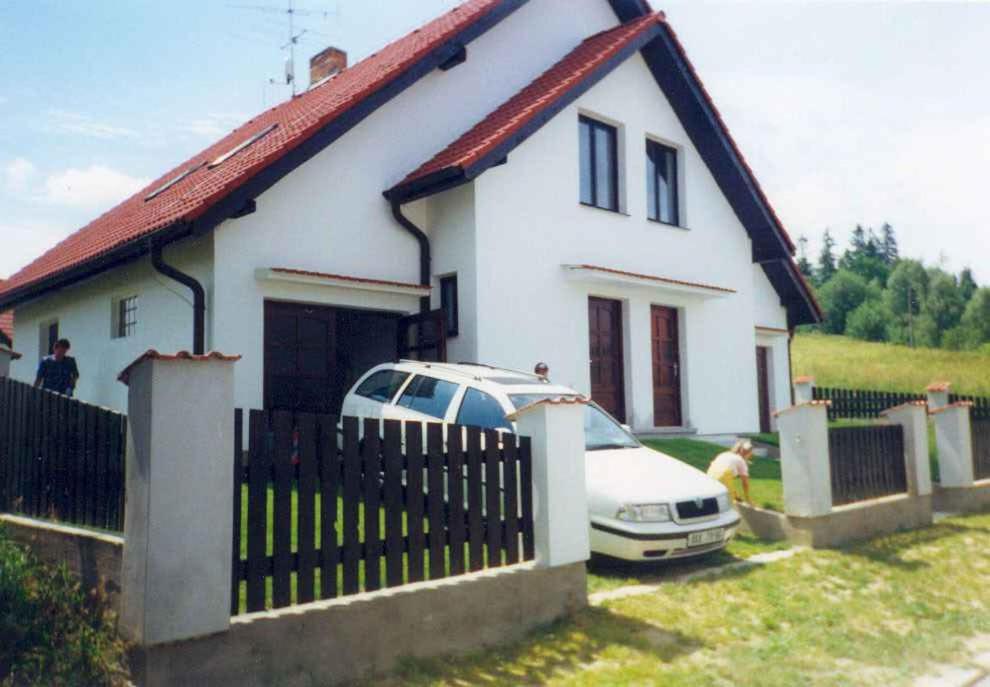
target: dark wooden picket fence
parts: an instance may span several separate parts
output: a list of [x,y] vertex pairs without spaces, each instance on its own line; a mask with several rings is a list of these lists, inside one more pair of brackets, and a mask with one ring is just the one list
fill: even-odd
[[[421,423],[344,417],[340,427],[333,416],[237,410],[235,414],[234,501],[232,614],[347,595],[531,560],[534,554],[531,452],[529,438],[470,427],[432,423],[425,426]],[[248,451],[241,446],[245,417],[248,422]]]
[[122,532],[124,517],[124,475],[127,417],[111,410],[49,392],[6,378],[0,378],[0,510]]
[[829,428],[830,461],[833,504],[835,506],[907,492],[907,481],[903,429],[900,425],[879,425],[871,426]]
[[990,479],[990,419],[981,419],[972,421],[972,442],[974,466],[974,476],[976,480],[986,479]]
[[[813,390],[813,397],[817,400],[832,401],[828,411],[828,420],[845,419],[872,419],[880,417],[882,411],[902,404],[920,400],[926,400],[927,395],[923,393],[889,392],[890,391],[820,387],[815,386]],[[972,415],[973,419],[990,419],[990,397],[980,397],[950,394],[949,402],[968,401],[973,403]]]
[[813,397],[817,400],[827,400],[831,402],[828,411],[828,420],[845,419],[871,419],[880,417],[882,411],[902,404],[925,399],[927,395],[908,393],[871,390],[819,387],[815,386],[813,390]]
[[990,397],[981,397],[951,394],[949,401],[953,403],[963,401],[971,402],[973,405],[971,409],[971,417],[973,421],[984,420],[990,420]]

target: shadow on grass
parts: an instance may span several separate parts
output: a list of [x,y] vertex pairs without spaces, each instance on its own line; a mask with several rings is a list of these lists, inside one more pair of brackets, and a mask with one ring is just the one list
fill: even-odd
[[969,533],[986,535],[986,528],[971,527],[958,522],[943,522],[921,529],[901,531],[892,535],[871,540],[866,542],[837,547],[836,550],[844,554],[865,558],[871,561],[908,571],[913,571],[930,567],[930,563],[922,560],[906,559],[901,556],[902,551],[937,542],[946,538]]
[[667,663],[704,648],[704,642],[674,630],[666,629],[598,607],[589,607],[571,617],[535,631],[508,647],[483,650],[460,658],[406,659],[392,677],[378,680],[373,684],[396,685],[425,684],[442,677],[446,683],[476,685],[544,684],[564,674],[587,669],[603,658],[605,649],[627,648],[647,654],[657,661]]

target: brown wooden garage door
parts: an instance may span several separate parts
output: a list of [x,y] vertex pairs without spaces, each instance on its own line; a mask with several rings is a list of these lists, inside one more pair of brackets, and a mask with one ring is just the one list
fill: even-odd
[[399,315],[372,311],[294,303],[267,301],[265,305],[264,349],[264,404],[266,409],[281,409],[299,412],[338,414],[345,393],[358,377],[374,365],[396,359]]
[[621,301],[591,297],[589,301],[590,359],[591,392],[593,400],[621,422],[626,422],[622,327],[622,308]]

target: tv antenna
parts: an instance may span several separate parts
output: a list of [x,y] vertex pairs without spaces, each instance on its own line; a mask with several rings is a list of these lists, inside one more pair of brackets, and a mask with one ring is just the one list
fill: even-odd
[[[286,0],[286,5],[283,7],[272,5],[246,4],[230,4],[229,7],[246,10],[250,10],[271,15],[285,15],[287,19],[288,33],[288,40],[280,46],[280,50],[288,50],[289,54],[284,66],[284,84],[290,86],[294,97],[297,93],[295,70],[295,50],[301,38],[308,33],[324,34],[308,27],[296,32],[296,17],[308,17],[320,15],[324,19],[337,14],[336,2],[333,10],[321,10],[303,9],[296,7],[293,0]],[[280,82],[272,77],[268,82],[273,85]]]

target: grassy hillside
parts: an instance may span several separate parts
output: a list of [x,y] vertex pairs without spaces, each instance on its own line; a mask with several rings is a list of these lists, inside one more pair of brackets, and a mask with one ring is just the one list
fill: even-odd
[[896,391],[921,392],[934,380],[951,380],[953,392],[963,394],[990,396],[990,355],[974,352],[959,352],[937,349],[911,348],[889,344],[865,342],[845,337],[814,334],[799,334],[794,340],[792,350],[794,376],[812,375],[819,386],[828,386]]

